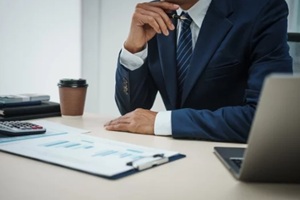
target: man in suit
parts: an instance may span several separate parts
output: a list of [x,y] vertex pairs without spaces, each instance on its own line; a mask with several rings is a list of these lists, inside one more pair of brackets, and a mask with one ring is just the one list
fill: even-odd
[[[133,15],[129,35],[120,54],[116,75],[116,87],[115,96],[117,104],[122,116],[105,124],[107,130],[121,131],[144,134],[170,135],[174,138],[210,140],[215,141],[246,142],[258,101],[264,78],[271,73],[277,72],[292,73],[292,63],[287,42],[287,21],[288,9],[285,0],[166,0],[138,4]],[[190,19],[189,32],[191,53],[186,53],[190,56],[184,77],[180,80],[179,69],[178,51],[180,44],[180,36],[186,19]],[[155,112],[150,110],[158,91],[161,95],[167,111]],[[175,13],[180,16],[182,12],[188,13],[181,17],[176,17]]]

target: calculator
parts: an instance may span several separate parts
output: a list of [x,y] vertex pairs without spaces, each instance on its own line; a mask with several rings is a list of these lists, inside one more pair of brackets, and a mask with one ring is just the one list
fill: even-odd
[[46,132],[46,130],[43,126],[33,123],[25,121],[0,121],[0,136],[23,136],[37,134],[41,134]]

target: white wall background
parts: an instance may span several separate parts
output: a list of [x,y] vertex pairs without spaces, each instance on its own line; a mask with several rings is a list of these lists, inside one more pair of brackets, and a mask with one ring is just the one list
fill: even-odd
[[298,0],[286,0],[287,3],[290,10],[289,16],[288,27],[289,32],[300,32],[300,1]]
[[[300,1],[298,0],[287,0],[288,5],[290,9],[289,21],[288,22],[288,28],[289,32],[300,32]],[[294,73],[300,73],[300,47],[299,43],[293,42],[289,42],[290,50],[290,54],[293,58],[293,65]]]
[[[128,34],[132,12],[136,4],[143,0],[127,0],[123,1],[117,0],[0,0],[0,94],[12,94],[34,92],[50,94],[53,101],[58,101],[57,81],[61,78],[86,78],[89,84],[86,106],[86,112],[98,113],[114,117],[119,115],[114,99],[114,89],[116,62],[119,51]],[[289,31],[295,31],[300,32],[300,18],[299,14],[300,4],[298,0],[287,0],[291,9],[289,20]],[[163,110],[164,107],[159,96],[152,110]]]
[[65,77],[79,77],[81,73],[81,4],[80,0],[0,0],[0,94],[41,93],[46,93],[51,95],[51,100],[58,101],[58,93],[57,84],[59,79]]

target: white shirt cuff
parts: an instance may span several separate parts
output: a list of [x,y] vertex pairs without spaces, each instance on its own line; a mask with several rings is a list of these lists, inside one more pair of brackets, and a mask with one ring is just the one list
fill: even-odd
[[164,136],[168,136],[172,135],[171,120],[171,111],[160,111],[162,112],[158,112],[155,119],[154,128],[154,134],[157,135]]
[[122,48],[120,56],[120,62],[123,66],[132,71],[137,69],[143,65],[145,60],[147,56],[148,50],[148,45],[146,45],[145,49],[144,49],[141,51],[134,54],[133,54],[124,48],[124,45]]

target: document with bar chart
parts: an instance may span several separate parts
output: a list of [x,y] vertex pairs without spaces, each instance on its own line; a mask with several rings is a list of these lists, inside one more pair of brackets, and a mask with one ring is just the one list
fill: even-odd
[[116,179],[147,169],[185,157],[185,155],[176,152],[153,148],[150,148],[101,138],[83,134],[77,134],[61,133],[63,134],[46,137],[42,137],[10,143],[4,143],[0,145],[0,150],[6,152],[58,165],[110,179]]

